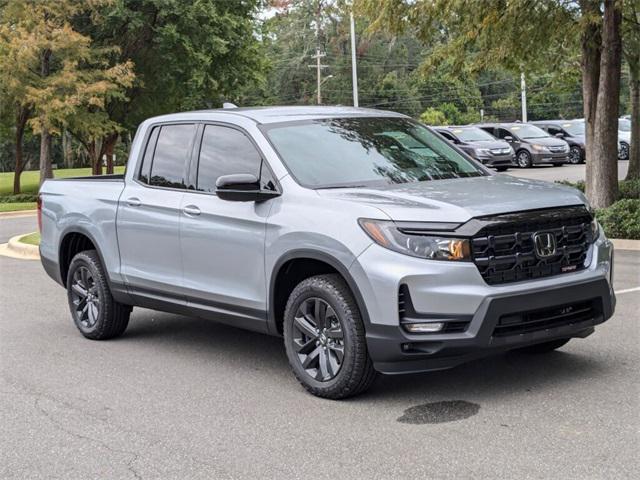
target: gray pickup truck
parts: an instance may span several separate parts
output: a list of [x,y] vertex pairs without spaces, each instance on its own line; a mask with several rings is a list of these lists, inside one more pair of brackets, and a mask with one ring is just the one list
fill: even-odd
[[584,338],[614,313],[615,298],[612,289],[612,245],[594,219],[584,195],[572,188],[494,174],[429,128],[405,116],[391,112],[339,107],[283,107],[215,110],[174,114],[149,119],[139,126],[124,175],[46,181],[40,190],[41,257],[46,273],[67,289],[72,319],[85,338],[103,340],[124,334],[133,306],[201,317],[284,338],[284,346],[294,375],[314,395],[336,399],[358,394],[371,386],[377,372],[390,374],[444,369],[494,353],[520,348],[528,352],[550,352],[576,337]]

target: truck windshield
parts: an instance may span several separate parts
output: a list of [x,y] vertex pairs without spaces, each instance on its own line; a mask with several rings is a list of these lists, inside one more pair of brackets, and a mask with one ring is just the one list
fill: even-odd
[[350,117],[282,123],[264,126],[263,129],[292,175],[302,185],[313,189],[370,186],[480,176],[487,175],[483,169],[461,155],[437,135],[420,124],[409,119],[392,117]]

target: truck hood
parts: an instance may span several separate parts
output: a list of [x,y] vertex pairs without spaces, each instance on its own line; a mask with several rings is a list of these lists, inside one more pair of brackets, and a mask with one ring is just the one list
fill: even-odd
[[473,217],[537,209],[587,204],[584,194],[575,189],[541,181],[517,178],[509,175],[492,175],[490,176],[431,181],[361,188],[317,190],[320,195],[343,201],[354,202],[376,207],[395,221],[443,222],[465,222]]

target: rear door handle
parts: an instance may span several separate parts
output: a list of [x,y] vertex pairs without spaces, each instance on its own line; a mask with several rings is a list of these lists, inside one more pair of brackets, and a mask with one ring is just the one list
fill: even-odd
[[183,208],[183,212],[187,215],[192,216],[196,216],[200,215],[201,211],[200,210],[197,206],[193,205],[188,205]]
[[127,205],[131,206],[132,207],[137,207],[141,206],[142,203],[140,199],[136,197],[131,197],[126,200]]

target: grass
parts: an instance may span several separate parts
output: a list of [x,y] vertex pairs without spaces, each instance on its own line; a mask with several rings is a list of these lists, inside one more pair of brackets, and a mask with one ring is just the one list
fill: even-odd
[[36,232],[22,236],[19,240],[22,243],[38,246],[40,243],[40,234],[39,232]]
[[[21,176],[21,193],[30,193],[34,194],[38,192],[39,184],[39,171],[24,171]],[[9,195],[13,194],[13,186],[14,172],[0,172],[0,195]],[[86,176],[91,175],[91,168],[76,168],[74,169],[61,169],[53,171],[55,178],[63,178],[79,176]],[[114,171],[119,174],[124,172],[124,166],[116,166]]]
[[10,212],[15,211],[32,210],[36,209],[36,202],[26,202],[24,203],[0,203],[0,212]]

